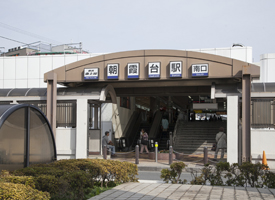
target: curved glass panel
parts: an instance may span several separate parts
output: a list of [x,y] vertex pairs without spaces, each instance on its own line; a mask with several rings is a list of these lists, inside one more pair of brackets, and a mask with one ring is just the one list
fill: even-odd
[[24,166],[25,149],[26,127],[26,108],[20,108],[12,113],[5,121],[2,126],[0,130],[0,171],[3,169],[13,170],[23,168]]
[[8,96],[25,96],[26,92],[30,89],[26,88],[18,88],[20,89],[15,89],[11,90],[11,91]]
[[54,147],[53,140],[52,138],[50,129],[43,115],[35,109],[34,108],[30,108],[30,159],[29,157],[30,164],[52,162],[54,159]]

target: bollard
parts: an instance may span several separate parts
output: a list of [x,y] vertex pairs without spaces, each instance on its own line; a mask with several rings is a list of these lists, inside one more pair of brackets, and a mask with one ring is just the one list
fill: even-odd
[[207,164],[208,162],[208,148],[206,147],[204,147],[204,164]]
[[158,155],[158,142],[155,142],[155,162],[157,162],[158,158],[157,159]]
[[173,141],[172,132],[170,130],[169,135],[170,145],[173,146]]
[[173,148],[171,145],[169,148],[169,164],[170,166],[173,162]]
[[107,159],[107,147],[108,146],[104,145],[103,150],[103,159]]
[[139,145],[136,145],[135,150],[135,158],[136,156],[135,164],[139,164]]

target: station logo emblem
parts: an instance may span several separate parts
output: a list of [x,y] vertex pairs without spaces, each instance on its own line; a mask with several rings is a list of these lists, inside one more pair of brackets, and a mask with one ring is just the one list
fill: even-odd
[[95,80],[99,78],[99,69],[97,68],[87,68],[89,69],[84,69],[84,80]]
[[160,78],[160,62],[151,62],[153,63],[148,63],[148,77],[151,78]]
[[118,79],[119,71],[119,64],[107,64],[107,79]]
[[170,62],[170,77],[182,77],[182,62],[180,61],[176,61],[178,62]]
[[205,76],[207,77],[209,73],[209,68],[208,64],[193,64],[192,67],[192,76],[195,77],[201,77]]
[[139,78],[139,63],[128,63],[127,67],[128,75],[128,79],[135,78]]

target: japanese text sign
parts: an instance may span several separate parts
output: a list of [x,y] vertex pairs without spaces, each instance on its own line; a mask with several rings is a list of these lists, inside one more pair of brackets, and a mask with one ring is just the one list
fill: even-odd
[[151,78],[160,78],[160,62],[151,62],[153,63],[148,63],[148,77]]
[[99,69],[97,68],[91,68],[87,69],[84,69],[84,80],[97,79],[98,79],[99,75]]
[[108,64],[107,67],[107,79],[118,79],[119,71],[119,64]]
[[208,64],[193,64],[192,67],[192,76],[195,77],[208,76],[209,70]]

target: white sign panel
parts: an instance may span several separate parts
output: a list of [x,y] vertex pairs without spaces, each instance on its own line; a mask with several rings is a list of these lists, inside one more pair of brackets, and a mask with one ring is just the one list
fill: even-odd
[[151,78],[160,78],[160,62],[151,62],[153,63],[148,63],[148,77]]
[[128,77],[129,79],[134,78],[139,78],[139,63],[128,63],[127,67],[128,71]]
[[180,61],[176,62],[170,62],[170,77],[182,77],[182,62]]
[[97,68],[91,68],[87,69],[84,69],[84,80],[97,79],[98,79],[99,75],[99,69]]
[[107,79],[118,79],[119,71],[119,64],[108,64],[107,67]]
[[204,76],[208,76],[209,69],[208,64],[196,64],[192,65],[192,76],[197,77]]

